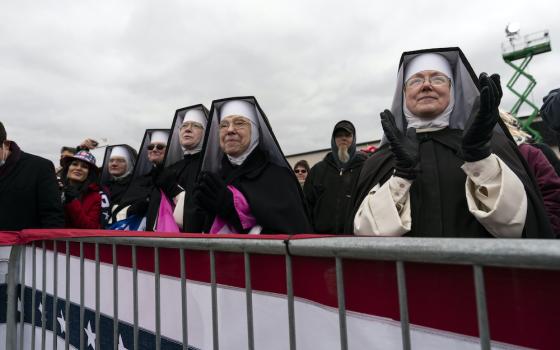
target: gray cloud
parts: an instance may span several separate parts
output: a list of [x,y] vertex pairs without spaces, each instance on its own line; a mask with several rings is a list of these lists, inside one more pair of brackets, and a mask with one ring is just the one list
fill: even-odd
[[[398,1],[384,4],[368,1],[316,1],[286,1],[269,4],[257,1],[220,2],[216,3],[169,1],[162,3],[132,0],[115,2],[20,2],[2,5],[0,13],[0,91],[1,118],[11,137],[26,150],[56,160],[59,146],[76,144],[85,137],[108,138],[110,143],[128,143],[137,148],[146,127],[169,127],[176,109],[199,102],[209,106],[212,99],[253,94],[264,109],[286,154],[328,147],[332,127],[341,118],[355,122],[359,142],[380,137],[378,114],[391,103],[398,60],[403,51],[432,47],[461,46],[476,71],[500,72],[505,82],[513,72],[501,59],[500,43],[504,40],[504,28],[508,21],[520,21],[524,33],[550,28],[553,48],[557,47],[560,25],[554,15],[555,2],[504,4],[473,0],[466,8],[446,1]],[[537,105],[548,91],[558,85],[557,63],[559,59],[558,50],[534,58],[530,71],[538,81],[533,97]],[[513,95],[507,91],[502,104],[506,107],[513,105]]]

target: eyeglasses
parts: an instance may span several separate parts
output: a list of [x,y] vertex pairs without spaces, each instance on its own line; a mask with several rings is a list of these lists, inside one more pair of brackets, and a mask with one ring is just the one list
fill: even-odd
[[158,150],[162,150],[166,148],[166,145],[162,144],[150,144],[147,146],[147,150],[152,151],[155,147]]
[[249,122],[239,118],[238,119],[234,119],[230,121],[226,120],[222,120],[219,125],[220,130],[225,130],[229,129],[230,125],[232,125],[234,130],[237,130],[247,128],[250,124]]
[[[450,79],[444,75],[436,75],[427,78],[429,81],[432,86],[442,86],[449,83]],[[422,77],[413,77],[411,78],[405,82],[405,87],[408,88],[417,88],[421,86],[425,83],[426,79],[426,78]]]
[[295,169],[294,172],[296,173],[300,173],[304,174],[308,172],[307,171],[306,169]]
[[185,122],[187,123],[183,123],[180,127],[180,131],[181,130],[188,128],[194,129],[195,128],[199,129],[203,129],[203,128],[202,124],[195,122]]

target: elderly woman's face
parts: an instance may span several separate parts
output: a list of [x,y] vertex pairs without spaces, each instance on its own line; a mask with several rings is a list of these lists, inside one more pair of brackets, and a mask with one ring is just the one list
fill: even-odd
[[443,113],[449,104],[450,100],[450,90],[451,86],[449,78],[444,74],[438,71],[432,70],[425,70],[417,73],[411,76],[405,83],[404,91],[405,95],[405,103],[410,112],[419,118],[428,119],[434,118]]
[[124,175],[127,169],[127,165],[126,160],[124,157],[116,156],[110,158],[108,172],[109,170],[110,175],[115,176],[120,176]]
[[220,147],[224,153],[230,156],[235,157],[241,156],[249,147],[251,138],[251,124],[248,118],[242,116],[234,115],[232,116],[228,116],[222,119],[219,126],[220,140]]
[[67,177],[71,182],[80,183],[84,182],[87,178],[89,173],[89,168],[88,164],[82,161],[78,160],[73,160],[70,164],[68,170]]
[[157,165],[158,164],[162,163],[164,158],[166,148],[166,144],[157,142],[153,142],[155,143],[151,143],[147,146],[148,152],[148,158],[150,162]]

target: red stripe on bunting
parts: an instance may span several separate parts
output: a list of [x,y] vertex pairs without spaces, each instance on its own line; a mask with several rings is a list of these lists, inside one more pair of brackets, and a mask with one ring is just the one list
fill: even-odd
[[19,234],[19,232],[13,231],[0,231],[0,246],[7,246],[12,245],[21,244],[21,240]]

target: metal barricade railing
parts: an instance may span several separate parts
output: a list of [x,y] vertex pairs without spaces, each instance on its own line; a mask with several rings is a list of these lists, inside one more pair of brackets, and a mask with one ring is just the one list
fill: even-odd
[[[134,349],[139,349],[138,303],[138,260],[137,247],[148,247],[154,249],[155,293],[155,321],[156,349],[160,349],[160,259],[159,250],[163,248],[178,249],[180,256],[181,315],[183,350],[188,348],[187,305],[185,260],[185,250],[199,250],[208,252],[210,264],[212,327],[213,349],[219,350],[217,289],[215,252],[233,252],[243,254],[244,265],[248,349],[254,349],[254,329],[250,257],[254,254],[269,254],[285,256],[289,343],[289,349],[296,349],[296,333],[292,261],[294,256],[335,258],[335,264],[338,307],[340,349],[348,349],[348,345],[343,268],[344,259],[358,259],[391,261],[395,263],[403,349],[411,349],[411,343],[407,291],[404,262],[417,262],[472,266],[476,299],[479,333],[481,349],[491,349],[484,280],[484,266],[544,269],[560,269],[560,242],[540,240],[446,239],[340,237],[284,240],[214,238],[161,238],[100,237],[96,238],[64,239],[53,241],[55,253],[58,245],[65,245],[66,256],[65,325],[68,330],[70,318],[69,307],[70,284],[80,283],[80,329],[84,329],[84,243],[95,244],[95,329],[99,329],[100,315],[100,267],[99,244],[110,245],[112,249],[113,285],[118,287],[118,276],[117,245],[131,246],[132,258],[133,329]],[[17,333],[16,307],[19,281],[25,281],[26,254],[21,254],[23,246],[13,246],[10,257],[8,276],[8,296],[6,349],[23,349],[23,316]],[[80,274],[78,283],[70,273],[70,242],[79,242]],[[42,251],[42,308],[46,308],[46,284],[45,241],[41,243]],[[36,242],[31,245],[32,253],[32,299],[35,306],[36,274]],[[54,272],[53,309],[53,323],[56,336],[56,308],[58,300],[62,299],[56,287],[59,276]],[[45,348],[46,312],[41,312],[41,349]],[[118,308],[119,290],[114,286],[113,295],[114,318],[118,321]],[[118,350],[118,322],[113,323],[113,348]],[[24,283],[21,283],[20,296],[22,305],[25,297]],[[84,334],[80,332],[79,348],[84,348]],[[65,332],[65,349],[69,348],[69,332]],[[35,326],[36,310],[32,307],[31,322]],[[35,349],[35,331],[30,338],[31,348]],[[54,255],[55,272],[58,268],[57,254]],[[96,337],[95,348],[100,349],[99,337]],[[57,349],[57,339],[54,335],[53,348]]]

